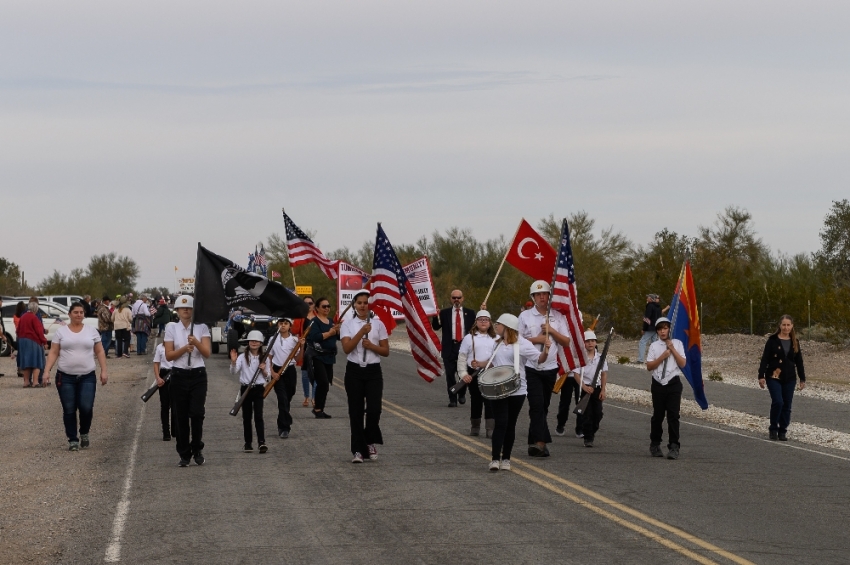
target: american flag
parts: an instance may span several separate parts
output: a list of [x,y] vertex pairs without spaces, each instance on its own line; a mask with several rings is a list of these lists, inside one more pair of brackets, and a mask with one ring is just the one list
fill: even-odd
[[261,243],[260,250],[256,255],[255,260],[256,267],[258,272],[264,276],[267,276],[267,262],[265,256],[265,251],[263,246]]
[[279,272],[273,270],[271,274],[271,277],[272,279],[277,278],[281,278],[281,276]]
[[567,364],[570,370],[575,370],[588,364],[585,350],[583,346],[583,327],[577,301],[577,293],[575,281],[575,272],[567,222],[564,218],[558,253],[554,286],[552,292],[551,307],[565,315],[571,339],[568,347],[563,349]]
[[414,284],[420,284],[429,282],[429,278],[427,270],[422,269],[420,270],[415,270],[408,276],[408,280]]
[[292,221],[285,212],[283,214],[285,225],[288,252],[290,265],[294,267],[300,265],[315,262],[326,276],[331,279],[337,279],[338,261],[328,259],[306,234],[297,226]]
[[405,316],[412,354],[417,365],[417,373],[429,383],[441,375],[440,350],[439,341],[430,324],[419,300],[397,257],[391,244],[379,223],[377,232],[370,289],[371,293],[370,304],[386,311],[380,317],[383,322],[392,308],[401,311]]

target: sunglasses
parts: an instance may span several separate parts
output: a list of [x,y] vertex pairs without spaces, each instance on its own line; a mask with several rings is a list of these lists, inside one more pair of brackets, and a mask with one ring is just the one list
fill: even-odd
[[330,308],[330,305],[328,304],[322,304],[324,305],[319,305],[318,307],[323,309],[326,308]]
[[464,297],[460,296],[461,297],[456,296],[452,296],[451,299],[454,300],[460,300]]

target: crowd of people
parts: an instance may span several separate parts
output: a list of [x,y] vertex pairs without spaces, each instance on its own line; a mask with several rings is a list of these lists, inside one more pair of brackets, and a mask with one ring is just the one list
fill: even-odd
[[[519,316],[504,312],[494,323],[485,303],[477,313],[463,306],[463,293],[458,288],[451,292],[452,307],[443,309],[432,320],[433,329],[442,330],[442,349],[449,408],[456,408],[470,397],[470,436],[480,436],[482,421],[493,451],[489,471],[510,470],[518,418],[527,400],[529,419],[527,442],[529,457],[549,457],[552,438],[547,420],[553,391],[561,394],[554,433],[564,436],[572,402],[586,398],[586,408],[576,417],[575,434],[592,448],[601,426],[609,366],[599,355],[597,336],[591,328],[581,336],[588,364],[567,371],[558,363],[559,353],[573,341],[564,315],[548,308],[551,289],[546,281],[535,281],[528,292],[531,299]],[[70,451],[88,448],[99,365],[101,387],[108,383],[107,360],[114,341],[116,358],[129,358],[132,335],[137,355],[147,355],[147,337],[153,332],[164,337],[154,354],[153,365],[160,396],[163,441],[175,437],[180,467],[205,463],[203,435],[207,381],[205,361],[212,352],[210,330],[205,324],[193,323],[194,297],[182,296],[175,298],[176,323],[165,296],[154,301],[145,293],[134,299],[131,293],[91,304],[88,300],[71,304],[68,324],[59,328],[48,345],[37,298],[17,304],[15,315],[17,365],[25,387],[49,386],[53,367]],[[383,393],[382,359],[390,354],[387,327],[369,310],[369,290],[355,292],[348,316],[332,316],[330,299],[303,297],[310,310],[304,319],[279,318],[277,331],[268,339],[257,329],[248,333],[246,351],[229,350],[230,372],[239,377],[243,403],[244,452],[252,452],[255,433],[260,453],[267,453],[263,408],[264,397],[273,389],[278,399],[277,434],[282,440],[290,437],[294,420],[291,413],[300,367],[305,407],[310,407],[316,420],[333,418],[325,410],[340,344],[345,358],[343,378],[347,398],[352,463],[375,460],[383,440],[380,424]],[[649,450],[652,457],[662,457],[663,423],[667,422],[667,459],[678,459],[681,447],[679,421],[686,354],[682,342],[671,337],[671,323],[655,294],[648,295],[639,354],[651,376],[652,409]],[[776,332],[768,338],[758,370],[759,385],[771,392],[769,438],[786,442],[794,391],[805,387],[803,357],[790,315],[781,318]],[[85,316],[97,317],[97,329],[83,323]],[[495,385],[488,372],[506,377]]]

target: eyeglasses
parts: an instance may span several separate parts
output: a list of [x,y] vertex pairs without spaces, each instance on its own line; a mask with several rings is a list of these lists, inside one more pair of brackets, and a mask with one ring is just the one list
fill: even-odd
[[319,305],[318,307],[323,309],[328,308],[330,308],[330,304],[322,304],[324,305]]

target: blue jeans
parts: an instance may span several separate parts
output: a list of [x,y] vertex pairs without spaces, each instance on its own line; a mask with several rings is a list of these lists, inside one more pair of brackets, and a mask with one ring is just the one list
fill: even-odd
[[638,363],[645,363],[647,349],[650,344],[657,340],[657,332],[653,331],[644,331],[639,343],[638,348]]
[[112,330],[108,330],[100,332],[101,336],[101,340],[104,351],[104,353],[108,355],[109,349],[112,343]]
[[316,384],[314,381],[312,384],[312,393],[311,390],[311,385],[308,372],[307,370],[301,369],[302,381],[302,385],[303,391],[305,398],[315,398]]
[[80,441],[77,432],[77,412],[79,412],[79,434],[89,434],[93,416],[93,407],[96,391],[96,376],[94,372],[84,375],[70,375],[57,371],[55,381],[63,410],[63,419],[66,435],[69,441]]
[[143,332],[136,332],[137,341],[136,348],[137,354],[141,355],[145,354],[146,350],[146,346],[148,338],[147,334]]
[[786,382],[782,382],[778,379],[766,378],[766,384],[772,400],[770,411],[770,425],[769,430],[785,434],[790,423],[793,396],[796,386],[796,379]]

